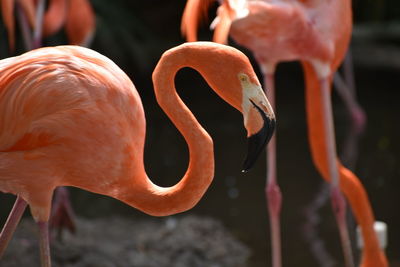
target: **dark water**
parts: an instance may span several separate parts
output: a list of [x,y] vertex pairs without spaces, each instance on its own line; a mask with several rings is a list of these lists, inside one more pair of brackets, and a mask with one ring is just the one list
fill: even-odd
[[[216,166],[214,182],[200,203],[188,213],[211,216],[222,221],[234,235],[250,247],[253,253],[248,266],[270,266],[269,228],[264,194],[265,176],[265,156],[262,156],[251,172],[243,174],[241,168],[246,149],[245,131],[243,127],[241,114],[222,101],[206,85],[197,73],[191,70],[185,69],[180,72],[176,80],[178,90],[182,97],[214,140]],[[398,71],[389,69],[357,68],[356,73],[359,101],[366,110],[368,118],[367,129],[359,141],[359,156],[356,167],[356,172],[362,180],[369,194],[376,218],[387,223],[389,228],[389,243],[387,254],[393,266],[400,266],[400,230],[396,227],[400,222],[397,205],[400,199],[398,191],[400,187],[400,164],[399,119],[400,115],[398,86],[400,82]],[[321,186],[321,181],[312,164],[308,147],[306,132],[303,83],[299,65],[291,63],[278,68],[277,89],[278,155],[278,176],[284,197],[282,215],[282,249],[284,266],[318,266],[302,234],[302,228],[306,221],[304,210],[312,201]],[[177,131],[158,107],[154,99],[150,80],[146,80],[139,90],[143,97],[147,121],[147,137],[145,157],[146,168],[149,175],[158,185],[168,186],[177,182],[184,173],[188,162],[186,145]],[[147,216],[113,199],[96,195],[77,189],[72,189],[73,197],[72,201],[77,213],[82,216],[89,217],[110,216],[118,214],[140,218]],[[342,256],[336,225],[328,202],[320,211],[321,221],[317,231],[338,266],[342,266]],[[333,98],[339,153],[349,125],[347,114],[341,101],[334,94]],[[1,224],[4,220],[6,212],[12,207],[13,197],[0,194]]]

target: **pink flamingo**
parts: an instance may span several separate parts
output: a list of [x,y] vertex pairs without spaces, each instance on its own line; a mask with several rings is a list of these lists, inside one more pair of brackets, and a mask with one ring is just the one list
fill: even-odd
[[9,46],[9,50],[14,53],[15,47],[15,13],[14,11],[16,7],[20,7],[26,17],[30,27],[35,28],[35,8],[33,2],[30,0],[0,0],[1,7],[2,13],[3,21],[7,30]]
[[243,170],[250,169],[272,135],[275,124],[274,114],[247,57],[237,49],[214,43],[200,42],[181,45],[164,53],[154,71],[153,80],[157,101],[184,137],[188,145],[190,158],[189,165],[184,177],[174,186],[165,188],[153,184],[146,173],[143,161],[145,134],[145,121],[144,112],[138,92],[126,74],[109,59],[89,49],[75,46],[65,46],[36,49],[17,57],[1,60],[0,93],[0,150],[0,191],[18,195],[16,203],[0,236],[0,256],[4,251],[25,207],[29,204],[33,217],[39,226],[42,267],[51,265],[48,237],[48,222],[53,191],[57,186],[74,186],[96,193],[111,196],[150,215],[163,216],[185,211],[193,207],[201,198],[212,181],[214,174],[214,157],[212,140],[177,94],[174,84],[174,77],[178,70],[184,67],[190,67],[198,71],[219,96],[243,114],[245,127],[248,133],[249,149]]
[[85,46],[87,47],[92,41],[95,31],[95,14],[89,0],[50,0],[48,9],[44,16],[43,27],[43,34],[45,37],[50,36],[56,33],[64,26],[70,44]]
[[[41,47],[43,37],[47,37],[56,33],[65,25],[65,30],[70,43],[84,46],[88,46],[93,38],[95,30],[95,17],[93,9],[88,0],[50,0],[46,11],[46,0],[15,0],[11,1],[7,0],[1,2],[4,22],[7,27],[10,50],[14,52],[15,40],[15,33],[14,5],[17,9],[17,13],[21,28],[26,50],[30,50]],[[55,193],[54,202],[51,220],[51,226],[60,230],[66,228],[73,232],[75,231],[75,227],[73,211],[71,206],[66,188],[59,187]]]
[[[306,82],[306,99],[310,146],[315,165],[324,178],[331,183],[331,198],[341,237],[346,266],[354,266],[353,258],[345,220],[345,200],[340,191],[343,191],[350,203],[357,220],[363,230],[363,238],[369,243],[363,254],[362,266],[387,266],[387,261],[383,251],[379,247],[373,227],[374,217],[365,190],[355,175],[341,165],[337,158],[330,94],[332,77],[342,61],[348,46],[352,28],[350,0],[325,1],[311,0],[256,0],[252,1],[240,0],[221,0],[217,17],[211,26],[215,28],[214,41],[222,43],[227,42],[228,34],[238,43],[250,49],[259,63],[264,76],[267,95],[274,109],[274,78],[275,68],[278,63],[284,61],[301,60],[304,69]],[[280,222],[279,218],[282,198],[276,177],[276,141],[273,137],[268,148],[267,177],[266,193],[270,217],[273,267],[281,266],[280,233]],[[182,31],[186,36],[188,41],[195,41],[198,22],[206,12],[213,0],[188,0],[182,19]]]
[[[10,51],[14,52],[15,46],[15,8],[21,8],[20,16],[22,31],[24,32],[25,44],[27,51],[41,46],[42,36],[47,37],[56,33],[64,26],[70,44],[88,46],[91,42],[93,38],[95,30],[95,15],[89,0],[50,0],[47,10],[45,10],[46,4],[46,0],[1,0],[2,17],[7,30]],[[32,37],[30,31],[33,30],[33,35]]]

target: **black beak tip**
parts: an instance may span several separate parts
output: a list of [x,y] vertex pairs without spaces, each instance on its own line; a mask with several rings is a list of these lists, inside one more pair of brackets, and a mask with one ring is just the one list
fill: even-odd
[[259,110],[264,120],[264,124],[261,130],[248,138],[248,153],[243,165],[242,172],[248,172],[254,165],[257,159],[268,143],[272,137],[274,132],[276,121],[275,123],[275,119],[269,118],[265,115],[265,113]]
[[242,173],[247,173],[254,165],[258,157],[262,150],[261,148],[259,153],[258,154],[255,150],[254,152],[256,146],[251,144],[252,143],[253,143],[249,137],[248,142],[248,153],[246,158],[243,164],[242,169]]
[[[248,154],[243,164],[242,171],[244,173],[246,173],[251,170],[255,163],[259,155],[263,149],[261,148],[258,149],[261,150],[257,153],[255,150],[254,152],[255,146],[249,144],[248,150],[249,150]],[[250,144],[250,141],[249,142]]]

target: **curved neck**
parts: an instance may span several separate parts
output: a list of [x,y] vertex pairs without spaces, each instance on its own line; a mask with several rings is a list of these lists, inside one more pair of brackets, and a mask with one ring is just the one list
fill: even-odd
[[191,67],[195,69],[200,68],[194,64],[187,64],[187,56],[177,51],[174,53],[164,54],[157,66],[153,74],[154,89],[158,103],[174,124],[183,136],[188,145],[190,158],[188,168],[183,178],[175,185],[171,187],[160,187],[152,183],[143,170],[140,177],[134,177],[134,183],[132,183],[132,188],[128,188],[117,198],[128,204],[146,213],[156,216],[163,216],[177,213],[185,211],[193,207],[201,198],[209,186],[214,176],[214,156],[212,139],[197,121],[195,117],[177,94],[174,84],[174,78],[178,70],[184,67]]

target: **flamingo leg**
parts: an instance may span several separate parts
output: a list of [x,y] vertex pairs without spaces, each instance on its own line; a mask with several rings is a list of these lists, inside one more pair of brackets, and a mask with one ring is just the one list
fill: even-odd
[[41,266],[44,267],[51,267],[50,247],[49,244],[49,225],[47,221],[45,222],[37,222],[39,230],[40,253],[41,259]]
[[[354,169],[358,154],[358,139],[361,129],[363,129],[365,125],[365,113],[355,98],[355,90],[351,59],[349,52],[343,65],[343,76],[337,71],[333,77],[333,81],[336,91],[343,101],[352,119],[352,124],[349,128],[345,139],[340,157],[342,163],[350,169]],[[324,264],[328,266],[333,264],[333,260],[328,253],[323,245],[323,241],[319,239],[316,230],[319,214],[318,216],[318,211],[325,203],[328,198],[326,190],[328,188],[325,183],[312,202],[307,209],[307,221],[305,225],[307,229],[306,234],[306,239],[311,245],[314,256],[319,262],[321,266]],[[348,225],[354,225],[354,220],[352,216],[348,214]],[[350,239],[354,241],[354,236]]]
[[[265,191],[270,221],[271,242],[272,250],[272,267],[282,267],[281,252],[280,223],[280,215],[282,199],[281,191],[277,181],[276,152],[276,135],[274,133],[267,148],[267,178]],[[266,93],[272,107],[275,111],[275,90],[274,71],[271,72],[263,71],[264,75],[264,85]]]
[[13,207],[2,230],[0,234],[0,259],[4,253],[6,248],[7,248],[8,244],[11,239],[20,220],[26,208],[27,204],[28,203],[19,196],[17,196],[17,198]]
[[58,230],[58,236],[61,237],[62,229],[68,229],[72,233],[74,233],[76,229],[75,222],[75,218],[74,214],[69,198],[69,194],[67,188],[63,187],[58,187],[55,192],[55,194],[50,221],[50,227]]
[[351,48],[349,47],[344,59],[343,64],[343,73],[344,79],[352,95],[355,96],[356,94],[356,87],[355,85],[353,61],[352,57]]
[[35,20],[36,18],[36,27],[33,32],[33,37],[32,44],[33,50],[42,46],[43,29],[44,11],[45,13],[46,0],[39,0],[37,4],[36,15]]
[[364,130],[366,123],[366,117],[365,112],[358,102],[357,102],[355,94],[347,83],[347,80],[344,80],[340,74],[336,72],[333,80],[336,90],[339,95],[343,100],[346,107],[350,114],[352,120],[354,131],[359,134]]
[[318,264],[318,266],[325,267],[331,267],[335,265],[335,261],[333,257],[330,253],[326,246],[325,241],[320,237],[317,229],[319,224],[321,221],[321,216],[319,213],[320,209],[325,205],[329,198],[329,193],[330,189],[329,185],[323,181],[321,181],[320,187],[317,193],[314,197],[312,202],[308,205],[305,210],[305,214],[306,220],[303,226],[303,235],[306,241],[309,245],[314,258]]
[[27,17],[26,16],[24,12],[18,3],[17,4],[16,8],[17,10],[17,16],[21,29],[23,40],[24,40],[25,50],[28,51],[32,49],[31,45],[32,41],[30,28]]
[[328,167],[329,175],[331,178],[331,199],[334,212],[338,226],[345,260],[346,267],[355,267],[354,262],[349,235],[347,228],[346,217],[346,202],[344,197],[339,188],[339,173],[336,156],[336,148],[335,139],[333,118],[331,100],[330,82],[329,78],[320,79],[321,97],[321,102],[323,107],[324,127]]

